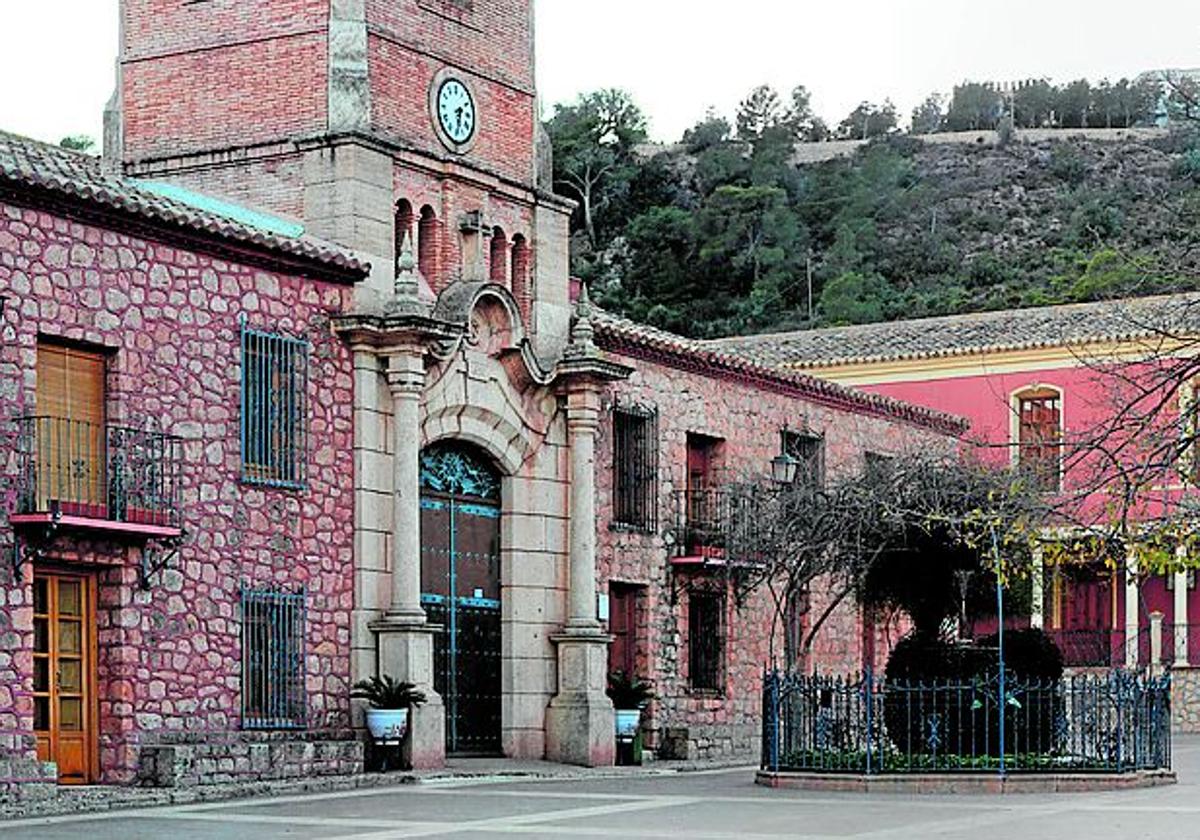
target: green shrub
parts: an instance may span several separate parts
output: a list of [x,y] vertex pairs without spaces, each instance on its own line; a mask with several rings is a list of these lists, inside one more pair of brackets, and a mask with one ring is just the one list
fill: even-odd
[[[885,672],[884,718],[891,743],[902,754],[951,752],[959,754],[996,756],[1000,753],[1000,702],[997,677],[997,636],[988,636],[971,645],[955,645],[933,635],[917,632],[901,640],[893,650]],[[1005,634],[1006,691],[1003,714],[1007,731],[1006,748],[1034,752],[1051,752],[1056,745],[1057,723],[1062,711],[1062,699],[1054,685],[1064,672],[1061,654],[1051,639],[1040,629],[1009,631]]]
[[1176,177],[1182,179],[1200,183],[1200,148],[1192,148],[1184,153],[1175,163],[1173,169]]

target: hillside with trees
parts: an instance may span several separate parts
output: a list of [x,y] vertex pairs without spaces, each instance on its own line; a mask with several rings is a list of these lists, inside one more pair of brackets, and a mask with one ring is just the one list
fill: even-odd
[[[743,100],[732,123],[711,111],[672,146],[647,145],[646,117],[626,93],[609,89],[558,108],[546,125],[553,143],[555,188],[580,203],[572,224],[572,269],[610,310],[691,336],[708,336],[1068,302],[1196,287],[1200,280],[1200,137],[1186,125],[1196,100],[1191,85],[1123,81],[1111,84],[1033,82],[1005,90],[964,82],[949,98],[931,97],[911,116],[913,132],[995,129],[999,143],[966,145],[925,142],[899,130],[895,107],[864,102],[833,129],[813,114],[805,87],[786,97],[763,86]],[[1132,135],[1115,141],[1064,136],[1062,140],[1023,142],[1013,128],[1131,127],[1150,123],[1167,108],[1180,128],[1153,138]],[[801,167],[794,163],[796,144],[832,138],[870,139],[854,156]]]

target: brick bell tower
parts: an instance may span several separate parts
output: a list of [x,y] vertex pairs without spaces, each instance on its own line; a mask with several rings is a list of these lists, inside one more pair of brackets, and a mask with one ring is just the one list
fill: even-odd
[[169,0],[122,0],[117,90],[106,114],[105,156],[128,175],[172,182],[303,222],[307,232],[361,252],[375,269],[359,300],[364,307],[390,293],[401,243],[410,236],[425,294],[435,296],[456,279],[491,279],[511,289],[540,356],[553,359],[565,342],[569,318],[567,246],[568,204],[549,191],[548,143],[542,143],[535,87],[532,0]]
[[[122,0],[117,88],[105,117],[106,163],[132,177],[161,181],[299,221],[307,232],[352,249],[372,263],[372,277],[358,289],[354,312],[335,319],[334,327],[353,348],[355,393],[355,604],[351,619],[352,679],[385,673],[421,686],[430,701],[413,711],[408,757],[415,767],[436,767],[445,760],[444,701],[433,689],[434,631],[423,608],[420,454],[429,435],[427,398],[436,390],[441,412],[481,419],[473,442],[503,456],[523,434],[568,436],[567,421],[541,408],[562,391],[578,402],[600,387],[577,350],[569,358],[568,223],[572,205],[549,191],[549,146],[538,120],[534,65],[532,0]],[[548,640],[561,622],[548,620],[546,632],[504,636],[509,648],[525,650],[553,676],[557,654],[570,664],[590,653],[576,681],[553,695],[517,696],[525,685],[503,690],[504,751],[526,757],[545,756],[583,763],[611,763],[612,708],[604,693],[604,637],[593,618],[592,575],[577,574],[583,625],[578,640],[567,632],[556,655]],[[441,320],[463,298],[462,291],[483,295],[509,320],[497,335],[530,337],[532,354],[464,349],[452,359],[434,353],[447,336],[468,334],[466,323]],[[505,514],[534,510],[531,488],[567,488],[564,458],[508,460]],[[556,553],[546,528],[514,529],[504,550]],[[575,534],[583,548],[571,555],[580,568],[594,569],[594,522],[587,518]],[[591,403],[575,411],[572,440],[595,436]],[[586,477],[593,460],[572,446],[572,467]],[[433,365],[461,365],[461,375],[428,377]],[[594,504],[576,492],[573,507],[594,511]],[[469,373],[502,371],[479,386]],[[516,355],[527,375],[512,372]]]

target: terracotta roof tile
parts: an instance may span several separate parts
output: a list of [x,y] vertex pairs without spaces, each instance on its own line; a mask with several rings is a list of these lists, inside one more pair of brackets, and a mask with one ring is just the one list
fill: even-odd
[[709,348],[730,352],[763,365],[799,369],[829,367],[837,365],[930,358],[1062,346],[1081,346],[1095,342],[1150,340],[1171,335],[1200,333],[1200,294],[1190,293],[1110,301],[968,314],[922,319],[719,339],[702,343]]
[[897,419],[956,435],[966,432],[967,421],[957,416],[840,385],[809,375],[780,370],[724,350],[710,343],[687,338],[594,308],[592,320],[598,345],[608,351],[670,361],[714,375],[732,375],[808,399],[849,410]]
[[28,191],[39,191],[135,215],[159,224],[205,234],[232,242],[309,261],[353,275],[366,275],[370,265],[339,246],[305,234],[301,226],[246,208],[170,185],[141,182],[106,171],[98,158],[0,131],[0,184]]

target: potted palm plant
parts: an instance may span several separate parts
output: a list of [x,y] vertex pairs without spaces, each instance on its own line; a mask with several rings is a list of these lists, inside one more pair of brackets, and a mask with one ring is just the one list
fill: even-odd
[[367,727],[373,739],[378,742],[401,741],[408,730],[411,709],[426,703],[426,695],[411,683],[398,681],[387,674],[360,681],[352,686],[351,698],[367,700],[369,706],[366,717]]
[[618,739],[632,740],[636,736],[640,722],[642,710],[648,701],[654,697],[652,686],[647,682],[637,677],[617,671],[609,675],[607,695],[613,701],[616,717],[616,735]]

